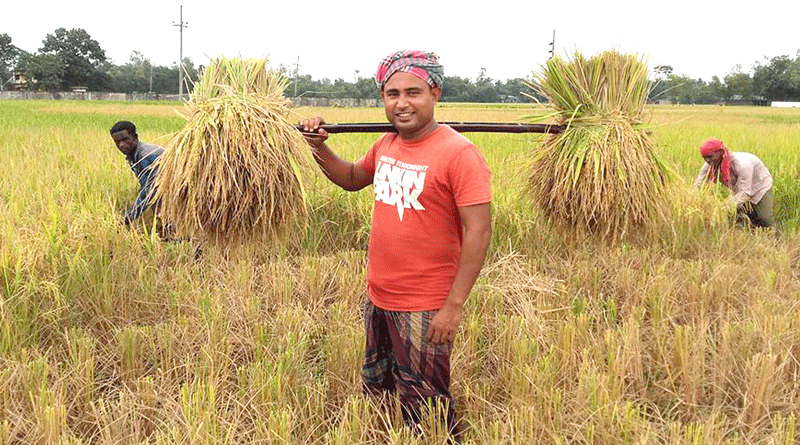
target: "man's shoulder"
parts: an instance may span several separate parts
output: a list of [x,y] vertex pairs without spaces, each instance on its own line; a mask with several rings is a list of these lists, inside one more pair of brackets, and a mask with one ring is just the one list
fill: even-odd
[[474,143],[465,136],[455,130],[447,124],[441,124],[440,126],[439,137],[451,144],[464,146],[466,145],[470,145],[474,146]]
[[164,149],[157,145],[145,143],[140,141],[137,150],[139,153],[139,159],[152,156],[157,157],[164,153]]
[[743,159],[758,159],[758,157],[754,154],[747,152],[731,152],[731,156],[734,158]]
[[731,152],[731,156],[733,163],[743,167],[746,166],[755,166],[763,163],[758,156],[754,154],[746,152]]
[[480,152],[472,141],[446,124],[441,124],[438,129],[421,143],[430,150],[435,151],[437,157],[441,159],[455,159],[465,152],[474,152],[480,155]]
[[398,134],[393,132],[382,133],[382,135],[376,139],[372,146],[386,145],[391,143],[398,139]]
[[456,131],[447,125],[443,125],[444,130],[438,144],[438,150],[445,156],[453,160],[459,159],[464,160],[469,160],[469,162],[486,163],[486,159],[480,149],[469,139],[460,133]]

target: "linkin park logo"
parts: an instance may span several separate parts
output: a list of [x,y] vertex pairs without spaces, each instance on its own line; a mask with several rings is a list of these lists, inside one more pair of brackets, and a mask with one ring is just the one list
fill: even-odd
[[418,200],[424,188],[424,182],[428,166],[408,164],[382,155],[376,168],[373,183],[376,201],[397,207],[399,219],[403,221],[404,209],[425,210]]

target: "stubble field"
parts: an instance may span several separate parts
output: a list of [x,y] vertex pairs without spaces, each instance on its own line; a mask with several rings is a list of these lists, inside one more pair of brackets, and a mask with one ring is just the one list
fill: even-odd
[[[372,199],[369,189],[353,194],[336,189],[317,171],[308,172],[310,216],[305,230],[282,245],[260,246],[238,257],[226,257],[208,248],[198,261],[192,242],[162,243],[147,220],[128,230],[119,225],[123,209],[136,197],[136,181],[107,133],[115,120],[134,120],[142,141],[164,145],[182,123],[173,104],[0,101],[0,443],[315,443],[320,444],[445,443],[440,427],[429,421],[424,437],[414,437],[394,415],[381,414],[361,395],[359,375],[363,343],[360,309],[365,296],[365,258]],[[525,191],[528,157],[541,141],[537,135],[470,134],[493,168],[493,234],[486,265],[468,301],[453,354],[453,390],[470,444],[795,444],[796,417],[800,408],[800,174],[800,110],[739,107],[656,107],[649,110],[654,140],[679,177],[672,188],[672,219],[658,222],[655,234],[612,245],[559,233],[532,205]],[[777,232],[733,228],[727,217],[723,190],[699,192],[691,186],[702,162],[697,147],[707,137],[721,137],[732,150],[756,153],[774,174]],[[542,112],[536,107],[445,105],[436,110],[439,121],[510,121]],[[299,109],[296,118],[323,114],[329,122],[383,122],[382,109]],[[329,144],[343,157],[354,160],[366,150],[377,135],[333,135]]]

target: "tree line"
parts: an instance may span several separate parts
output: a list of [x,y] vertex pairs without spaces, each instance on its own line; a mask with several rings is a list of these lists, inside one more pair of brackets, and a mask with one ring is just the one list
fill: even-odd
[[[544,99],[537,96],[528,84],[528,80],[520,78],[503,81],[495,80],[486,76],[486,69],[482,68],[476,80],[458,76],[445,76],[443,83],[442,101],[451,102],[478,102],[485,103],[508,102],[531,102]],[[370,77],[360,77],[357,72],[352,83],[340,78],[333,81],[329,79],[314,80],[311,75],[300,75],[291,72],[287,69],[280,67],[284,74],[290,81],[285,93],[289,97],[317,97],[340,98],[375,99],[380,97],[374,78]]]
[[[11,37],[7,34],[0,34],[0,90],[14,88],[14,73],[21,73],[26,82],[25,89],[41,91],[68,91],[76,87],[83,87],[90,91],[99,91],[129,93],[141,93],[178,94],[179,68],[177,62],[168,67],[154,65],[144,55],[134,50],[128,62],[120,65],[113,64],[106,56],[100,44],[84,30],[79,28],[72,29],[58,28],[43,39],[41,47],[35,52],[31,53],[13,45]],[[202,67],[195,67],[190,58],[184,58],[183,67],[189,90],[192,80],[196,80]]]
[[712,76],[711,81],[707,82],[702,79],[695,79],[685,75],[677,75],[672,72],[672,67],[667,65],[655,67],[653,76],[654,82],[650,95],[651,100],[655,100],[683,104],[710,104],[731,101],[800,101],[800,49],[793,58],[786,55],[778,56],[755,62],[749,72],[743,70],[741,65],[736,65],[721,79],[717,76]]
[[[179,67],[177,63],[167,66],[155,66],[141,52],[133,51],[127,63],[117,65],[107,58],[100,44],[83,29],[58,28],[43,39],[42,46],[32,54],[15,46],[9,34],[0,34],[0,90],[13,87],[13,72],[22,73],[29,82],[26,88],[45,91],[68,91],[75,87],[83,87],[91,91],[106,91],[126,93],[141,93],[178,94]],[[739,64],[723,77],[715,76],[708,82],[685,75],[676,75],[671,65],[661,65],[653,68],[651,101],[686,104],[706,104],[737,100],[742,101],[800,101],[800,50],[794,58],[784,55],[754,62],[751,70],[745,71]],[[490,78],[483,67],[475,80],[458,76],[445,76],[442,100],[449,102],[533,102],[544,100],[530,87],[530,79],[517,78],[504,81]],[[377,99],[379,95],[372,77],[363,77],[356,71],[352,82],[341,78],[333,80],[326,78],[316,80],[309,74],[302,75],[285,67],[277,67],[290,81],[285,92],[288,97],[312,97]],[[183,64],[186,91],[190,91],[203,66],[195,66],[190,58],[184,58]]]
[[[662,65],[652,68],[650,101],[677,104],[710,104],[733,101],[748,103],[772,101],[800,101],[800,49],[794,58],[784,55],[754,62],[750,72],[744,71],[741,65],[736,65],[722,79],[714,75],[709,82],[686,75],[676,75],[670,65]],[[502,81],[489,78],[486,74],[486,69],[482,68],[475,81],[468,78],[456,76],[445,77],[442,100],[446,102],[476,102],[481,103],[504,102],[540,102],[546,100],[534,92],[530,85],[531,80],[519,78]],[[328,79],[315,80],[309,75],[298,76],[295,72],[292,84],[286,92],[287,96],[318,96],[342,98],[379,98],[373,78],[363,78],[356,76],[355,82],[348,82],[342,79],[332,82]],[[286,77],[292,77],[292,73],[284,68]]]

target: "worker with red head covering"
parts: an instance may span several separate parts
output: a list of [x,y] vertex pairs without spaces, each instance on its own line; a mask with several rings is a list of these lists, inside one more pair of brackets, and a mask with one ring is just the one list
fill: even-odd
[[742,152],[730,152],[722,141],[718,139],[711,138],[703,142],[700,147],[700,152],[705,161],[696,181],[698,187],[707,182],[715,182],[720,181],[733,192],[732,200],[737,204],[737,221],[748,221],[757,227],[770,227],[774,225],[773,214],[773,196],[772,189],[773,181],[770,173],[761,160],[753,154]]

